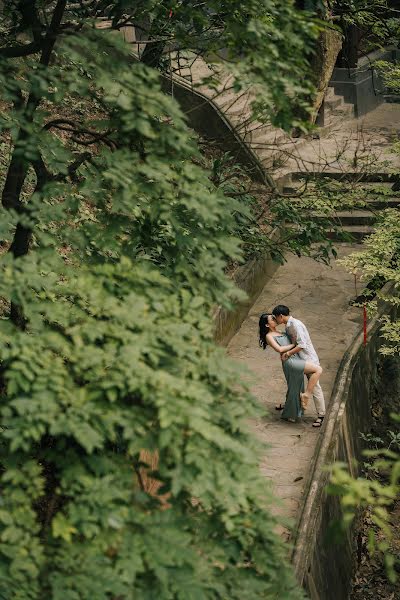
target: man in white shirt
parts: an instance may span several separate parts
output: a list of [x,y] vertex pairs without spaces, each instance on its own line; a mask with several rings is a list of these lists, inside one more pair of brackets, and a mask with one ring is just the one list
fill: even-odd
[[[308,331],[303,322],[291,316],[289,308],[284,305],[279,305],[274,308],[272,312],[278,324],[284,323],[286,327],[286,333],[291,340],[295,347],[282,355],[282,360],[285,360],[297,352],[300,358],[309,362],[319,365],[320,361],[313,345]],[[323,392],[319,382],[315,386],[313,392],[313,398],[318,417],[313,424],[314,427],[321,427],[325,414],[325,402]]]

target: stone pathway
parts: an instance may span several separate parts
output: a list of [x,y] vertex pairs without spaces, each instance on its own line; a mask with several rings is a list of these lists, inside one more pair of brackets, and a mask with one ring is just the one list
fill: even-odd
[[[274,491],[280,502],[276,511],[294,524],[298,518],[309,467],[315,449],[318,436],[324,434],[324,429],[313,428],[312,424],[316,414],[312,400],[301,423],[291,424],[281,420],[279,412],[274,409],[275,404],[284,401],[286,386],[279,355],[270,348],[264,351],[258,345],[258,320],[261,313],[271,309],[279,303],[286,304],[291,309],[292,314],[306,323],[324,369],[321,382],[328,406],[337,371],[344,352],[362,325],[362,313],[360,308],[351,307],[348,302],[355,296],[354,279],[336,261],[330,266],[317,263],[309,258],[299,258],[292,256],[287,263],[278,269],[273,279],[266,284],[243,324],[228,346],[229,355],[246,364],[255,375],[257,380],[252,389],[254,394],[265,408],[265,417],[254,425],[255,431],[265,446],[260,466],[262,474],[272,480]],[[339,256],[343,256],[357,249],[357,246],[342,244],[339,248]]]
[[345,173],[349,171],[366,172],[400,170],[400,152],[393,152],[393,144],[398,141],[400,130],[400,104],[390,104],[384,103],[366,115],[358,119],[350,119],[337,125],[319,139],[310,139],[304,144],[295,148],[290,148],[287,152],[287,160],[273,174],[276,179],[282,179],[293,171],[312,172],[319,172],[324,171]]

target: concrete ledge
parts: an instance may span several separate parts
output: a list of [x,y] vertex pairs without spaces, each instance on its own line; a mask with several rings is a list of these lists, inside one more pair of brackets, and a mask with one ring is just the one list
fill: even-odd
[[239,268],[237,273],[233,279],[237,286],[246,293],[247,299],[239,304],[234,310],[229,311],[221,307],[217,308],[214,314],[214,338],[217,343],[221,345],[226,346],[239,329],[247,315],[251,307],[261,292],[266,283],[273,275],[279,267],[279,263],[273,261],[270,256],[267,256],[252,260]]
[[[380,302],[377,316],[370,323],[368,329],[368,344],[364,347],[362,331],[355,339],[344,355],[337,375],[322,434],[319,439],[312,464],[296,533],[292,559],[298,581],[305,587],[312,600],[347,600],[353,567],[353,548],[352,531],[349,531],[340,548],[327,539],[328,526],[342,515],[339,498],[326,495],[325,489],[330,477],[329,466],[336,461],[346,462],[355,475],[354,459],[359,460],[363,449],[359,433],[368,429],[370,425],[370,384],[376,372],[376,361],[380,344],[380,316],[389,310],[388,303]],[[383,291],[394,292],[394,285],[390,283],[384,286]]]

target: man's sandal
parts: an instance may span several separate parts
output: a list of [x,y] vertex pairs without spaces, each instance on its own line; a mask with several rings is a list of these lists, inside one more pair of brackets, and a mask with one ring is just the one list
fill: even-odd
[[320,428],[322,425],[324,420],[324,416],[320,416],[313,422],[312,426],[318,428]]
[[275,410],[281,411],[282,410],[283,410],[285,405],[283,404],[278,404],[280,405],[275,405]]

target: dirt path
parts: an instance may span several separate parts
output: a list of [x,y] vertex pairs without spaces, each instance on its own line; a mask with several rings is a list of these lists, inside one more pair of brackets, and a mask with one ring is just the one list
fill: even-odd
[[[308,258],[290,257],[285,266],[279,268],[272,281],[267,283],[241,327],[228,346],[228,351],[231,356],[246,364],[255,375],[257,380],[252,389],[257,398],[265,408],[265,417],[254,425],[255,431],[265,445],[260,467],[265,477],[272,479],[275,494],[282,501],[277,511],[294,523],[298,517],[309,467],[319,435],[323,435],[324,430],[311,427],[316,414],[313,401],[301,423],[291,424],[281,420],[278,412],[274,410],[274,405],[284,400],[286,388],[279,355],[269,348],[265,351],[259,348],[257,332],[259,314],[272,308],[279,303],[286,304],[291,309],[292,314],[306,323],[324,369],[321,382],[328,405],[337,370],[343,355],[353,337],[359,332],[362,322],[361,309],[350,307],[349,300],[355,296],[353,278],[336,261],[330,266],[319,264]],[[342,244],[338,255],[343,256],[357,248]]]

